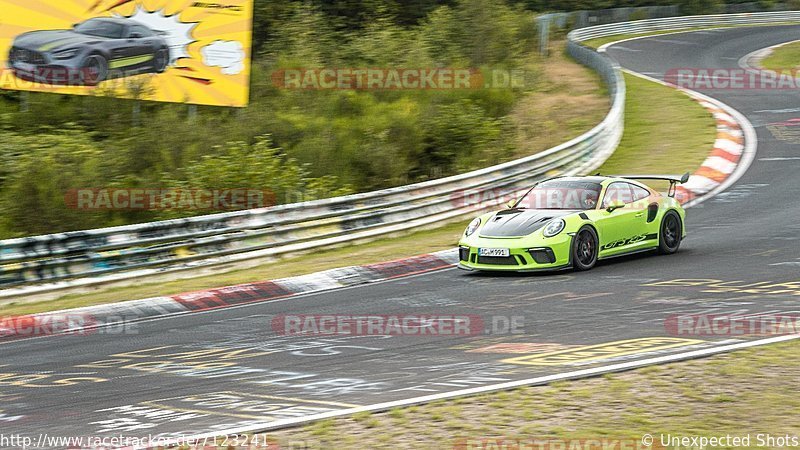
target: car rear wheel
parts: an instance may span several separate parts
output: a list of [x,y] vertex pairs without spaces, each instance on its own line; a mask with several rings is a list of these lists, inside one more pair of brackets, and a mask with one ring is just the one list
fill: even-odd
[[572,250],[572,263],[574,270],[583,271],[589,270],[594,267],[597,261],[598,253],[598,238],[596,232],[590,227],[584,227],[579,230],[577,234],[573,237]]
[[86,85],[95,85],[107,78],[108,74],[108,61],[101,55],[93,54],[88,56],[84,63],[85,72],[83,77]]
[[161,48],[157,51],[154,58],[154,70],[158,73],[163,73],[166,69],[168,65],[169,61],[169,50]]
[[674,211],[670,211],[665,214],[661,224],[659,239],[659,252],[662,254],[672,254],[678,251],[682,238],[682,226],[680,218]]

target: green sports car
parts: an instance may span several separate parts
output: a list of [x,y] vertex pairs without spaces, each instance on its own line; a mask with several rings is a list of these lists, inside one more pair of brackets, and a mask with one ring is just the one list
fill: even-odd
[[[497,271],[530,271],[563,269],[571,267],[577,270],[590,270],[598,260],[654,249],[664,254],[671,254],[677,251],[685,234],[684,221],[686,212],[674,197],[676,184],[687,182],[689,173],[682,176],[657,175],[623,176],[556,177],[538,183],[518,199],[509,202],[509,209],[483,214],[468,225],[459,243],[459,267],[466,270]],[[637,180],[667,180],[670,184],[668,193],[663,195]]]

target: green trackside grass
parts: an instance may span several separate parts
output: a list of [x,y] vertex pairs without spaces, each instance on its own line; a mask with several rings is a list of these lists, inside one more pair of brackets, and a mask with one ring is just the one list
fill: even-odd
[[679,174],[697,169],[709,154],[716,136],[716,124],[710,113],[682,92],[626,73],[624,75],[628,93],[625,106],[625,131],[618,148],[599,170],[600,174],[652,173],[673,172]]
[[[637,443],[645,433],[653,435],[658,443],[661,434],[677,436],[751,436],[751,447],[736,448],[755,448],[758,433],[780,436],[800,436],[800,398],[796,394],[800,389],[800,345],[796,342],[787,342],[703,359],[644,368],[633,371],[571,382],[559,382],[551,384],[391,410],[387,412],[324,420],[303,427],[266,433],[268,439],[282,446],[292,443],[294,448],[381,449],[406,448],[451,449],[458,438],[480,439],[484,437],[539,440],[548,439],[628,438]],[[760,448],[781,448],[775,444]]]
[[768,56],[761,61],[761,67],[771,70],[778,71],[797,69],[800,64],[800,42],[795,42],[777,48]]
[[[264,264],[256,267],[207,276],[156,283],[139,282],[131,286],[103,288],[87,293],[68,294],[57,299],[42,301],[18,300],[0,303],[0,315],[17,315],[144,298],[304,274],[343,266],[366,264],[422,254],[454,247],[470,217],[439,228],[347,247],[318,252],[307,255]],[[599,171],[605,174],[643,172],[677,172],[694,171],[709,153],[715,136],[714,122],[710,115],[698,104],[679,92],[655,83],[626,75],[628,86],[628,98],[626,104],[626,128],[620,147]],[[592,73],[581,67],[571,69],[560,62],[553,76],[584,77],[581,97],[588,98],[592,91],[599,97],[601,93],[596,84],[592,86],[589,82],[599,83]],[[602,101],[588,103],[598,120],[583,125],[587,130],[599,121],[607,107]],[[559,143],[584,131],[571,128],[567,134],[559,138]],[[520,116],[534,114],[523,100]],[[564,111],[558,110],[559,119],[565,122]],[[557,95],[564,96],[563,91],[555,84]],[[655,104],[661,105],[657,110],[650,107]]]

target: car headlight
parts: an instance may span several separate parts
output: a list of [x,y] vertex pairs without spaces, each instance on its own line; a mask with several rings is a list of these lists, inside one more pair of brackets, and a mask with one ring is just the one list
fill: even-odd
[[481,223],[481,222],[479,218],[475,218],[468,226],[465,231],[465,236],[469,237],[471,235],[477,230]]
[[565,221],[562,219],[556,219],[550,221],[545,227],[542,234],[546,237],[551,237],[555,236],[565,229]]
[[53,53],[54,58],[59,59],[69,59],[77,55],[80,49],[76,48],[71,48],[73,49],[69,49],[58,51]]

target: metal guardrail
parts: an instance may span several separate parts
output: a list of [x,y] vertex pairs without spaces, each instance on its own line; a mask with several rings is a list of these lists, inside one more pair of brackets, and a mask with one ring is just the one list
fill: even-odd
[[608,86],[613,105],[605,119],[590,131],[570,141],[536,155],[456,176],[385,190],[267,208],[126,226],[55,234],[0,241],[0,297],[16,295],[105,282],[319,248],[429,225],[478,211],[475,205],[462,202],[465,190],[479,197],[510,195],[551,174],[583,174],[599,167],[616,148],[623,131],[625,84],[615,61],[579,43],[590,39],[612,35],[687,28],[800,21],[800,11],[664,18],[582,28],[569,33],[568,51],[576,60],[598,72]]
[[781,11],[777,12],[764,12],[691,16],[660,18],[610,24],[583,28],[571,31],[568,36],[571,41],[582,42],[592,39],[622,34],[635,34],[667,30],[679,30],[693,28],[701,28],[742,25],[774,24],[784,22],[795,22],[800,21],[800,11]]

